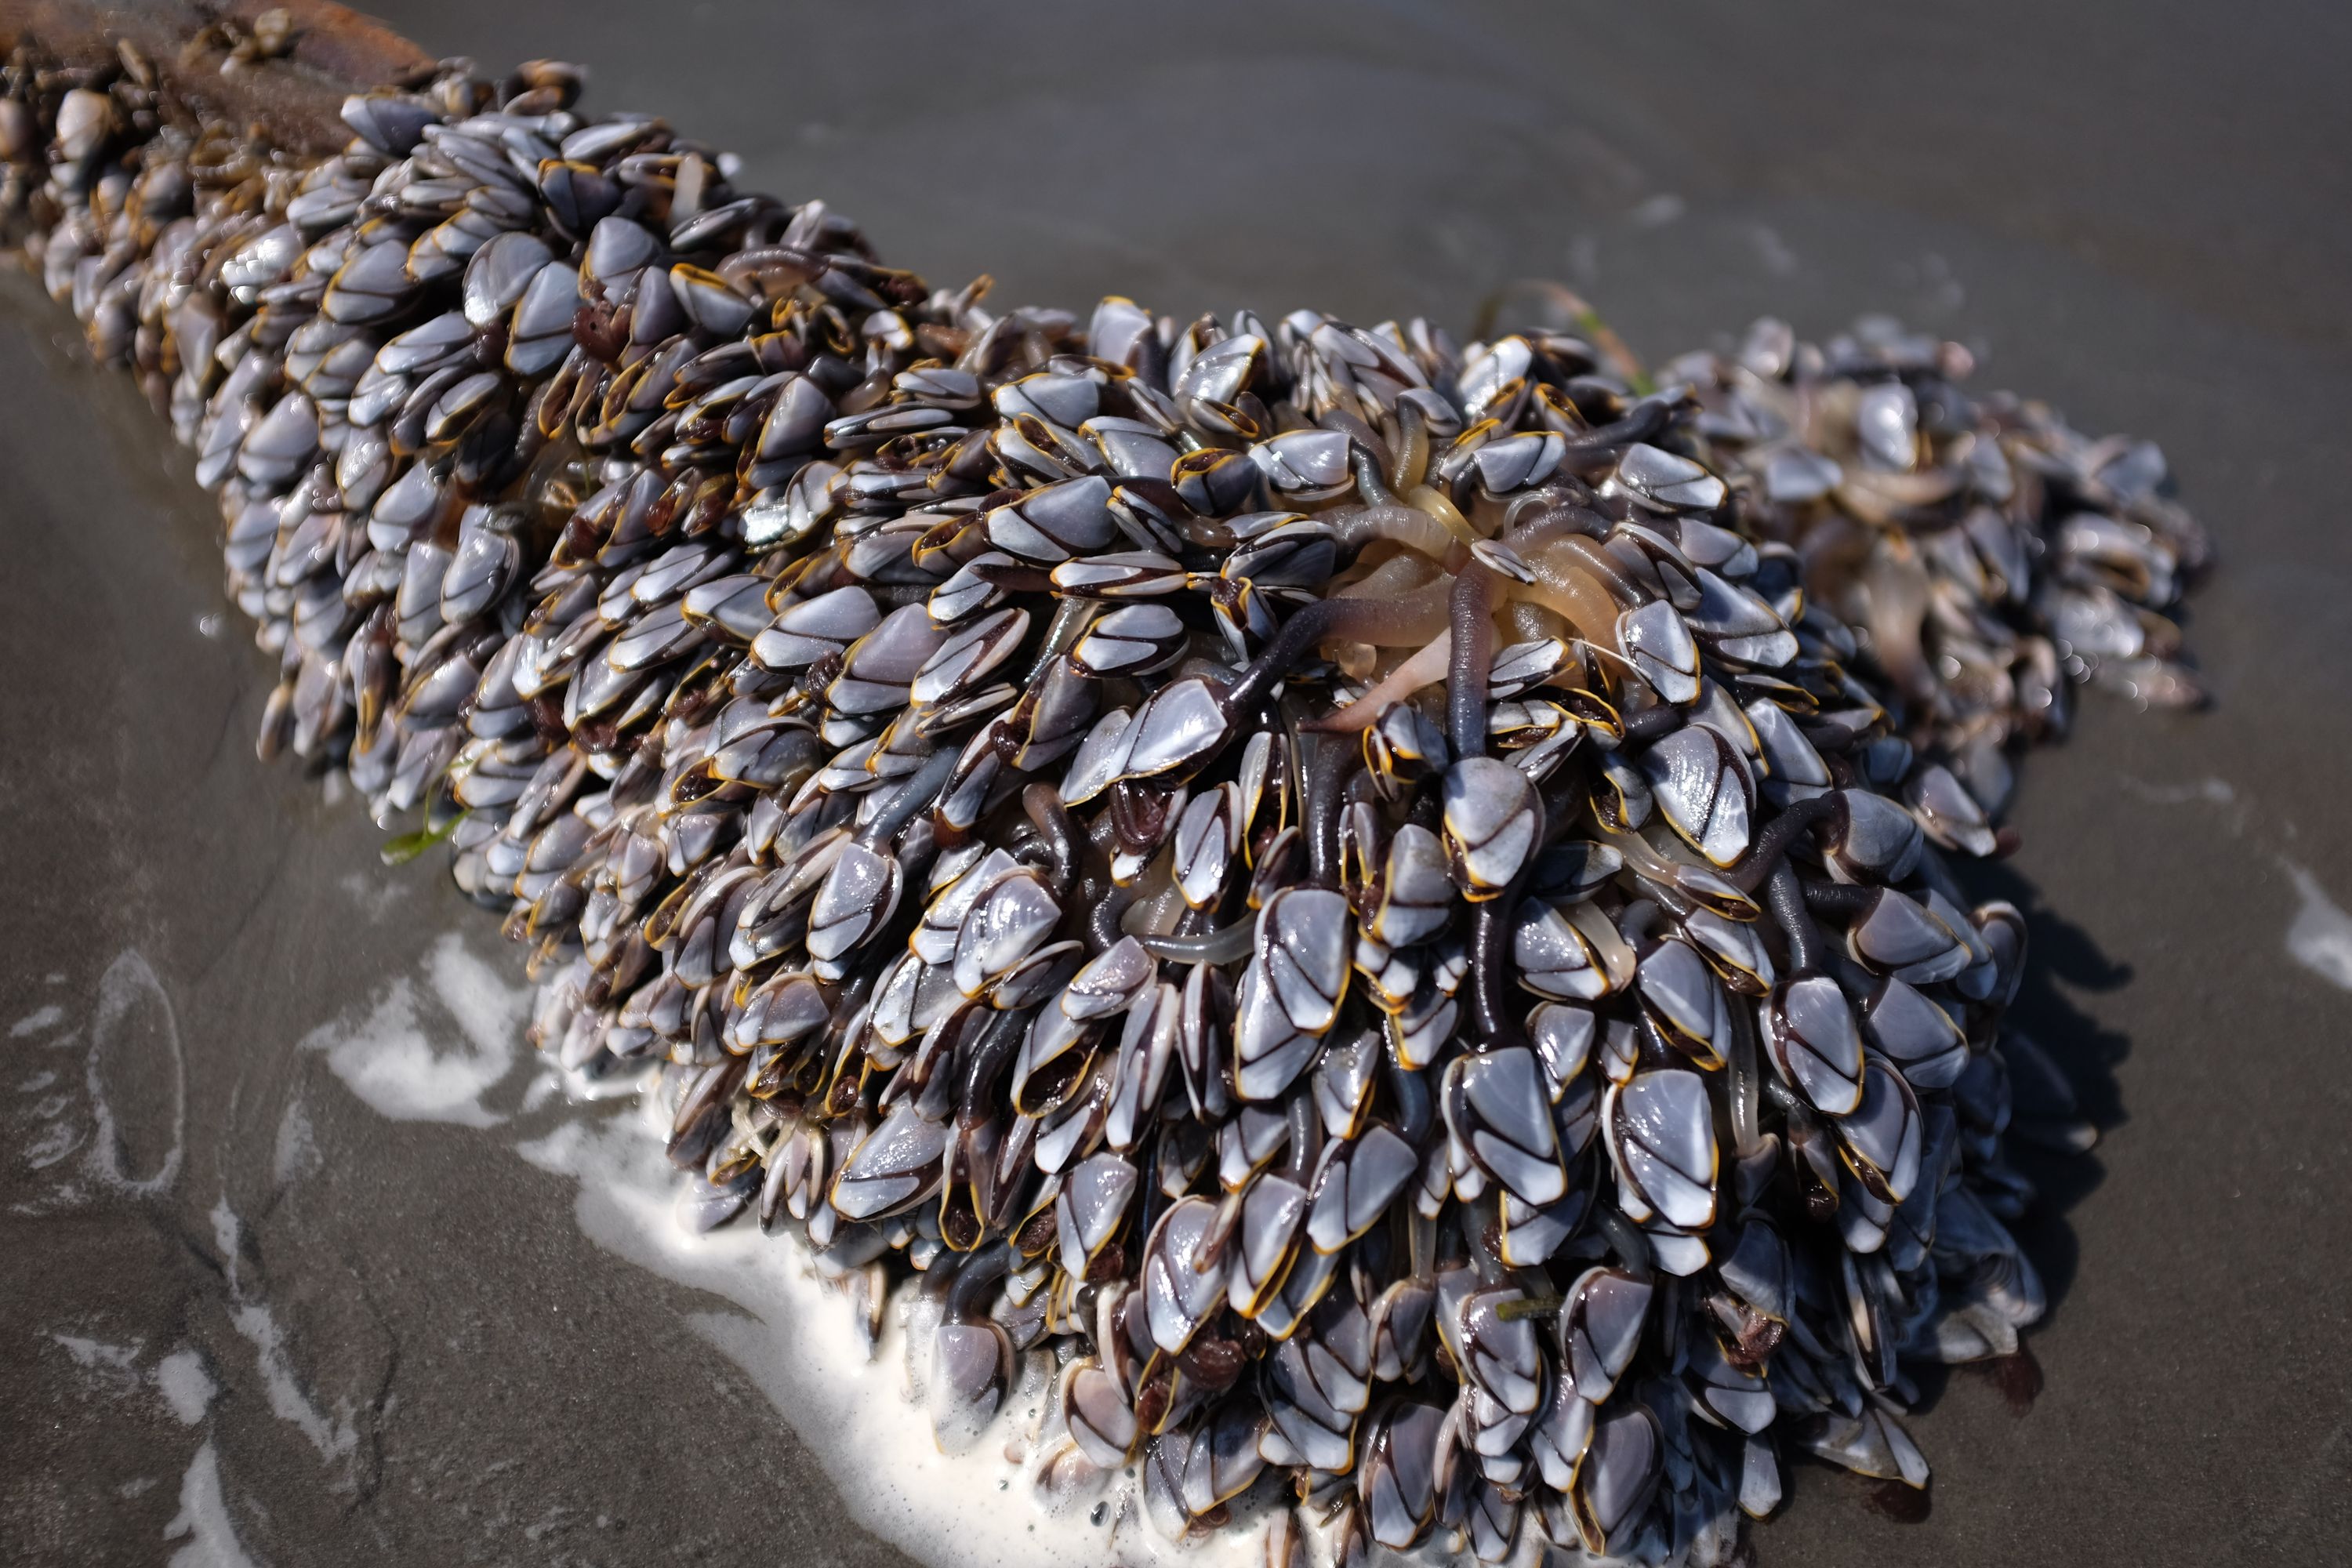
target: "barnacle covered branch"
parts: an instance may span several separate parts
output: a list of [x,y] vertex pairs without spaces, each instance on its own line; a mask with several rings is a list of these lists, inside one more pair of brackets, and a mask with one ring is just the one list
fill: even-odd
[[1149,1514],[1171,1536],[1216,1529],[1244,1489],[1286,1484],[1307,1520],[1348,1552],[1452,1533],[1491,1560],[1528,1533],[1654,1561],[1730,1562],[1743,1515],[1770,1512],[1791,1447],[1917,1487],[1928,1472],[1900,1423],[1904,1362],[2004,1354],[2044,1299],[2008,1228],[2032,1194],[2002,1153],[2014,1080],[2063,1081],[2003,1017],[2026,955],[2017,910],[1968,900],[1944,857],[1993,854],[2012,743],[2063,723],[2068,682],[2093,675],[2154,700],[2191,695],[2161,613],[2204,551],[2147,446],[2084,439],[2040,405],[1965,393],[1958,350],[1876,327],[1815,349],[1768,321],[1734,354],[1669,361],[1644,384],[1614,341],[1530,331],[1461,346],[1423,321],[1359,327],[1312,311],[1172,321],[1114,295],[1087,313],[1013,307],[887,267],[839,214],[738,188],[736,161],[648,116],[583,114],[577,69],[536,61],[495,82],[429,65],[342,101],[331,137],[214,94],[223,63],[268,74],[259,23],[211,26],[184,57],[19,31],[0,101],[7,222],[100,360],[136,374],[218,501],[228,588],[280,670],[259,743],[342,772],[389,830],[450,843],[457,881],[530,950],[541,1048],[591,1074],[654,1065],[699,1220],[793,1231],[829,1276],[946,1280],[933,1358],[940,1443],[975,1443],[1024,1354],[1058,1357],[1057,1477],[1141,1462]]

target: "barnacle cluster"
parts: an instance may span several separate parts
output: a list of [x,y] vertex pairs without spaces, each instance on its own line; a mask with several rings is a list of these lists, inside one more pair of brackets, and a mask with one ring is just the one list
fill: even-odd
[[1958,350],[1877,330],[1816,350],[1767,322],[1737,353],[1673,362],[1654,387],[1577,335],[1537,330],[1460,347],[1425,321],[1360,328],[1311,311],[1173,321],[1115,297],[1092,310],[1004,310],[883,266],[838,215],[737,190],[734,160],[647,117],[581,115],[576,69],[538,61],[493,84],[458,68],[348,101],[349,145],[316,161],[181,114],[133,50],[92,66],[14,58],[0,107],[9,222],[101,360],[136,374],[218,498],[229,590],[281,668],[259,742],[339,770],[412,847],[446,838],[458,882],[530,950],[538,1045],[574,1069],[656,1062],[697,1222],[790,1229],[874,1311],[910,1270],[939,1306],[928,1377],[941,1445],[974,1444],[1028,1356],[1059,1369],[1035,1475],[1055,1490],[1136,1463],[1150,1520],[1171,1537],[1218,1528],[1244,1491],[1291,1493],[1265,1529],[1276,1564],[1323,1529],[1342,1556],[1439,1538],[1496,1560],[1530,1535],[1653,1562],[1727,1563],[1797,1452],[1921,1488],[1928,1469],[1902,1426],[1906,1362],[2002,1355],[2044,1300],[2006,1225],[2031,1197],[2002,1152],[2015,1095],[2046,1138],[2086,1137],[2047,1058],[2002,1022],[2025,956],[2019,912],[1967,897],[1945,858],[1996,853],[2007,743],[2058,719],[2068,679],[2097,673],[2159,697],[2185,690],[2159,613],[2202,552],[2147,447],[2085,441],[2042,407],[1961,392]]

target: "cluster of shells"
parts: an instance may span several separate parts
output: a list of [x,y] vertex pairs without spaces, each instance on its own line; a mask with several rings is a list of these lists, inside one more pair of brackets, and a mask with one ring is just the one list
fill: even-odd
[[1082,1491],[1097,1470],[1139,1466],[1145,1512],[1171,1538],[1265,1516],[1269,1560],[1437,1542],[1494,1561],[1537,1539],[1652,1562],[1727,1563],[1798,1453],[1921,1489],[1904,1363],[2011,1353],[2044,1295],[2006,1226],[2031,1200],[2003,1139],[2086,1140],[2060,1073],[2002,1018],[2025,956],[2018,911],[1966,897],[1946,858],[1997,853],[2007,742],[2060,721],[2068,681],[2095,674],[2164,700],[2187,692],[2160,611],[2203,550],[2147,446],[2084,440],[2041,406],[1963,394],[1958,350],[1878,330],[1818,350],[1767,321],[1734,353],[1675,362],[1654,389],[1574,335],[1538,331],[1460,348],[1423,321],[1361,329],[1314,312],[1174,321],[1113,297],[1092,311],[1004,310],[882,266],[837,215],[736,190],[734,160],[646,118],[579,115],[577,70],[541,61],[492,85],[465,68],[348,101],[341,153],[295,161],[226,125],[182,122],[130,51],[85,69],[14,59],[0,108],[7,212],[49,289],[163,409],[219,503],[229,590],[282,667],[259,742],[340,770],[411,847],[446,838],[458,883],[531,949],[538,1045],[572,1069],[656,1062],[694,1224],[789,1228],[872,1317],[910,1270],[932,1309],[928,1392],[942,1447],[976,1444],[1024,1369],[1054,1369],[1039,1484]]

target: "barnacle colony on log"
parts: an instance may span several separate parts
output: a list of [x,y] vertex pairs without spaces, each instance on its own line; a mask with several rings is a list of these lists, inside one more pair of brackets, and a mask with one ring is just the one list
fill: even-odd
[[2025,955],[2018,911],[1968,900],[1943,857],[1994,853],[2009,742],[2063,721],[2068,680],[2095,674],[2156,700],[2191,695],[2160,613],[2204,551],[2147,446],[2084,440],[2042,407],[1962,393],[1958,350],[1876,328],[1818,350],[1764,322],[1736,353],[1674,362],[1654,391],[1578,336],[1535,331],[1460,349],[1423,321],[1360,329],[1310,311],[1178,323],[1112,297],[1087,317],[988,304],[879,265],[839,216],[735,190],[733,161],[646,118],[575,114],[576,70],[540,62],[493,86],[460,69],[348,102],[349,147],[310,163],[181,114],[133,51],[94,68],[16,58],[0,113],[11,221],[100,360],[132,367],[220,500],[229,588],[282,667],[259,742],[343,769],[380,817],[454,847],[456,879],[532,950],[539,1046],[575,1069],[655,1061],[697,1222],[791,1229],[876,1312],[908,1269],[939,1307],[928,1381],[941,1446],[975,1444],[1028,1356],[1059,1368],[1040,1473],[1057,1489],[1135,1463],[1151,1524],[1171,1538],[1218,1528],[1244,1490],[1296,1492],[1265,1527],[1268,1559],[1440,1541],[1496,1560],[1536,1538],[1653,1561],[1727,1562],[1797,1452],[1921,1488],[1903,1362],[2002,1355],[2044,1300],[2008,1230],[2031,1194],[2002,1156],[2014,1094],[2037,1137],[2085,1140],[2049,1059],[2001,1021]]

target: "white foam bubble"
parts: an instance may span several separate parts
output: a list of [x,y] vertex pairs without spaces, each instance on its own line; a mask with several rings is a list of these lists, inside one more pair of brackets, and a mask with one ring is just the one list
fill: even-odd
[[227,1510],[216,1451],[209,1440],[200,1447],[183,1479],[179,1511],[165,1528],[164,1541],[187,1541],[170,1559],[170,1568],[255,1568],[251,1560],[240,1544]]
[[9,1030],[10,1038],[21,1038],[51,1028],[64,1018],[64,1011],[60,1005],[53,1003],[44,1005],[13,1023]]
[[479,1052],[503,1056],[514,1050],[530,1013],[530,994],[528,987],[512,984],[508,966],[486,962],[453,935],[442,938],[428,957],[426,968],[437,999]]
[[1661,193],[1649,197],[1634,207],[1628,216],[1636,226],[1646,228],[1663,227],[1678,220],[1688,211],[1686,200],[1673,193]]
[[295,1426],[326,1459],[341,1459],[356,1449],[357,1434],[348,1414],[331,1421],[307,1395],[286,1350],[282,1330],[266,1305],[256,1301],[236,1308],[230,1314],[231,1323],[256,1347],[257,1366],[264,1379],[266,1394],[273,1414]]
[[50,1336],[65,1348],[78,1363],[87,1368],[101,1366],[127,1367],[136,1359],[137,1346],[116,1346],[87,1337],[58,1333]]
[[194,1426],[202,1421],[218,1388],[205,1368],[200,1352],[191,1348],[183,1348],[163,1357],[150,1374],[159,1393],[175,1417],[184,1425]]
[[37,1170],[47,1168],[60,1162],[80,1146],[83,1135],[75,1128],[63,1122],[52,1122],[47,1126],[42,1134],[24,1149],[23,1155],[27,1168]]
[[[324,1053],[331,1069],[369,1107],[392,1119],[491,1126],[505,1119],[481,1103],[483,1095],[502,1081],[514,1064],[529,999],[525,989],[509,984],[502,973],[469,951],[461,938],[450,933],[436,942],[425,964],[426,994],[407,977],[395,978],[358,1023],[338,1022],[313,1031],[301,1045]],[[427,1015],[436,1009],[456,1026],[453,1031]]]
[[299,1099],[289,1100],[281,1116],[274,1144],[272,1166],[274,1179],[281,1185],[305,1178],[321,1167],[323,1161],[309,1115]]
[[2167,805],[2177,805],[2195,804],[2232,805],[2236,803],[2237,792],[2230,783],[2217,776],[2210,775],[2183,784],[2153,784],[2127,773],[2120,773],[2119,777],[2128,790],[2152,804]]
[[337,886],[356,903],[371,921],[380,919],[406,898],[409,886],[407,882],[354,870],[340,879]]
[[265,1301],[247,1294],[238,1267],[241,1224],[224,1196],[211,1212],[215,1241],[225,1263],[231,1305],[228,1316],[232,1326],[255,1347],[257,1369],[263,1377],[266,1397],[274,1415],[296,1426],[326,1459],[340,1459],[352,1454],[357,1447],[357,1432],[347,1407],[331,1419],[309,1397],[286,1347],[284,1332]]
[[136,1344],[127,1346],[112,1344],[91,1338],[52,1331],[49,1337],[67,1351],[79,1367],[92,1373],[102,1383],[135,1386],[137,1376],[134,1367],[140,1347]]
[[2299,895],[2300,905],[2286,932],[2287,950],[2298,963],[2342,989],[2352,991],[2352,917],[2333,901],[2309,869],[2293,862],[2283,863]]

